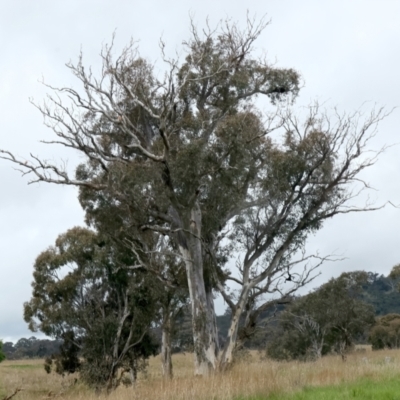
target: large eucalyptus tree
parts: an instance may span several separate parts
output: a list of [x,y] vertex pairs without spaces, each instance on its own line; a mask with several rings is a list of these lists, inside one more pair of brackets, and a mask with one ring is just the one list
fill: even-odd
[[[112,45],[103,48],[101,74],[97,76],[84,66],[81,54],[77,63],[67,65],[82,84],[82,92],[69,88],[55,88],[47,103],[38,107],[57,137],[54,141],[83,154],[87,160],[77,168],[75,177],[70,176],[64,168],[34,156],[28,162],[3,149],[2,157],[17,164],[36,181],[79,186],[81,200],[89,219],[96,220],[96,213],[104,199],[125,210],[124,216],[112,222],[131,232],[131,239],[126,242],[134,254],[137,264],[156,272],[164,256],[174,254],[184,265],[191,305],[196,374],[204,374],[230,364],[237,337],[240,315],[250,310],[247,320],[255,317],[264,305],[253,306],[266,292],[285,296],[310,280],[309,270],[297,276],[290,274],[294,265],[291,257],[303,248],[308,234],[321,228],[323,221],[337,214],[363,210],[370,207],[354,207],[348,202],[356,195],[347,188],[359,179],[358,174],[376,160],[365,157],[366,145],[383,114],[381,109],[361,122],[358,114],[349,117],[337,115],[332,120],[314,107],[301,123],[290,110],[279,106],[285,99],[293,100],[299,92],[300,75],[294,70],[279,68],[254,55],[253,44],[267,24],[248,20],[244,31],[228,22],[216,30],[199,32],[193,26],[191,37],[184,43],[185,59],[170,60],[163,55],[166,74],[160,79],[150,63],[142,58],[132,43],[115,59]],[[219,290],[232,309],[232,321],[226,346],[220,352],[212,290]],[[271,99],[273,112],[265,115],[257,106],[260,96]],[[236,251],[243,255],[237,262],[239,274],[229,273],[227,262]],[[229,279],[241,287],[236,297],[227,291]],[[283,285],[293,275],[293,287]]]

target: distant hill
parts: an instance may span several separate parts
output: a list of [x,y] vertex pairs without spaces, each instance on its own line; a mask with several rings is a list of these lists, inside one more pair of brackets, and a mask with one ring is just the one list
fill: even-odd
[[[374,272],[368,272],[368,281],[363,287],[362,300],[374,307],[375,313],[378,316],[394,313],[400,314],[400,284],[399,280],[396,281]],[[265,329],[261,328],[259,334],[253,339],[246,343],[246,347],[257,347],[262,346],[268,339],[268,333],[275,323],[273,321],[268,323]],[[228,310],[224,315],[217,316],[217,323],[221,338],[226,337],[229,328],[230,318]],[[260,316],[260,326],[265,318],[269,317],[274,310],[271,309]],[[285,306],[280,306],[277,315],[278,317],[280,311],[284,310]]]
[[368,272],[368,283],[363,287],[364,291],[362,298],[366,302],[370,304],[374,307],[376,315],[380,316],[392,313],[396,313],[400,314],[400,297],[399,282],[378,274],[379,273]]

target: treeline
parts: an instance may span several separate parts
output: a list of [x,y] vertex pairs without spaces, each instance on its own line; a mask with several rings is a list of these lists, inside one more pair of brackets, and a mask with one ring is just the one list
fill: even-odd
[[33,336],[29,338],[22,338],[18,340],[15,344],[12,342],[7,342],[3,343],[3,352],[8,360],[12,360],[32,358],[44,358],[59,353],[62,342],[61,340],[38,339]]
[[[266,348],[270,357],[281,358],[303,358],[321,356],[334,350],[345,356],[345,352],[355,343],[371,343],[375,349],[400,347],[400,294],[397,276],[386,276],[371,272],[358,271],[342,274],[339,278],[331,280],[307,295],[289,299],[280,303],[273,303],[262,313],[251,331],[245,331],[244,320],[240,324],[239,334],[246,339],[241,342],[242,347],[261,350]],[[2,346],[7,359],[46,358],[59,353],[63,340],[38,339],[33,336],[28,339],[22,338],[15,343],[5,342]],[[183,307],[175,318],[173,332],[171,332],[172,352],[192,352],[193,348],[190,307]],[[224,315],[216,316],[220,343],[224,343],[227,336],[231,317],[229,307]],[[160,349],[162,331],[159,325],[151,328],[157,353]],[[338,315],[342,318],[339,322]]]

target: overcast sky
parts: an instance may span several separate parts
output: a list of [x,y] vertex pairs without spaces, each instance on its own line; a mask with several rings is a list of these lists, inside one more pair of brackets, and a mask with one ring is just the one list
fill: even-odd
[[[268,58],[279,66],[296,68],[303,76],[304,85],[296,107],[318,99],[350,113],[367,101],[366,107],[385,106],[389,109],[400,105],[400,1],[337,0],[330,2],[299,0],[262,0],[258,1],[218,0],[145,1],[103,0],[18,0],[12,1],[0,0],[0,148],[8,149],[27,159],[30,153],[54,160],[68,160],[72,168],[80,158],[62,149],[41,144],[40,140],[53,138],[51,132],[43,126],[41,115],[29,102],[29,97],[41,102],[47,92],[39,82],[42,78],[56,86],[79,86],[64,64],[75,59],[82,48],[86,65],[100,66],[99,54],[102,44],[110,41],[112,34],[116,30],[116,49],[120,48],[132,38],[139,41],[141,55],[156,62],[160,60],[158,41],[161,35],[171,53],[179,49],[182,42],[188,35],[190,14],[200,28],[208,16],[211,26],[227,17],[243,25],[248,9],[251,15],[266,16],[272,22],[257,42],[258,51],[267,51]],[[83,224],[83,214],[78,203],[76,190],[44,183],[31,185],[6,161],[0,159],[0,338],[11,340],[32,336],[22,318],[23,302],[30,299],[33,264],[37,255],[51,245],[59,234],[74,226]],[[333,219],[310,241],[310,249],[319,249],[322,255],[338,251],[348,258],[340,263],[326,264],[322,269],[322,275],[309,289],[344,271],[360,269],[387,274],[393,265],[400,262],[399,208],[387,207],[379,212],[344,216]],[[400,146],[395,146],[382,155],[377,165],[364,176],[376,190],[373,194],[377,204],[389,201],[400,204]],[[395,110],[381,125],[374,143],[376,147],[399,142],[400,110]],[[219,301],[217,311],[223,313],[223,304]]]

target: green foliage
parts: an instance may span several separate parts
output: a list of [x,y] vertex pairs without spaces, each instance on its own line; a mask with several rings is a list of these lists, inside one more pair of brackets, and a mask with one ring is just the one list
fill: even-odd
[[400,347],[400,314],[387,314],[389,315],[382,316],[377,319],[375,326],[371,330],[369,336],[369,340],[371,343],[374,350],[386,348],[395,349]]
[[386,277],[376,273],[368,272],[368,280],[363,286],[363,291],[361,295],[362,299],[373,306],[376,314],[381,316],[384,315],[394,313],[400,314],[400,291],[398,290],[399,278],[391,273]]
[[[372,344],[372,348],[376,350],[386,348],[400,348],[400,313],[396,313],[392,311],[393,309],[396,311],[400,310],[400,295],[399,291],[400,273],[400,264],[396,264],[392,269],[388,277],[381,276],[379,277],[375,274],[370,275],[371,287],[380,284],[381,292],[380,299],[383,299],[385,305],[390,300],[390,312],[378,318],[377,318],[375,326],[371,329],[369,336],[369,340]],[[374,292],[369,288],[367,288],[365,297],[373,298]],[[378,314],[382,314],[382,306],[378,310]],[[382,300],[378,303],[381,304]],[[387,307],[385,311],[389,308]]]
[[367,280],[366,272],[359,272],[343,273],[338,279],[332,279],[313,292],[294,301],[280,316],[279,328],[275,338],[268,345],[267,352],[269,356],[278,359],[315,359],[331,351],[335,351],[345,357],[346,351],[352,347],[355,338],[363,334],[374,322],[373,308],[359,299],[362,290],[362,286]]
[[0,339],[0,362],[2,362],[6,357],[3,351],[3,343]]
[[[157,345],[149,334],[149,329],[157,314],[157,309],[153,279],[148,272],[137,269],[128,269],[135,261],[124,247],[119,247],[107,237],[83,228],[74,228],[58,237],[55,246],[42,253],[37,257],[34,267],[33,298],[24,305],[24,317],[32,330],[39,330],[63,341],[59,354],[46,361],[45,368],[49,373],[53,363],[58,374],[72,373],[79,369],[84,380],[91,386],[114,388],[120,383],[115,374],[121,369],[128,371],[136,367],[140,360],[144,360],[156,351]],[[81,364],[79,357],[83,359]]]
[[50,373],[52,368],[53,362],[55,365],[55,372],[63,376],[67,373],[70,374],[78,371],[81,365],[79,358],[80,347],[75,343],[75,336],[73,331],[69,331],[62,335],[63,342],[58,353],[46,358],[45,361],[44,368],[47,373]]
[[400,276],[400,264],[396,264],[398,265],[393,266],[391,271],[388,277],[389,278],[392,280],[399,280]]

